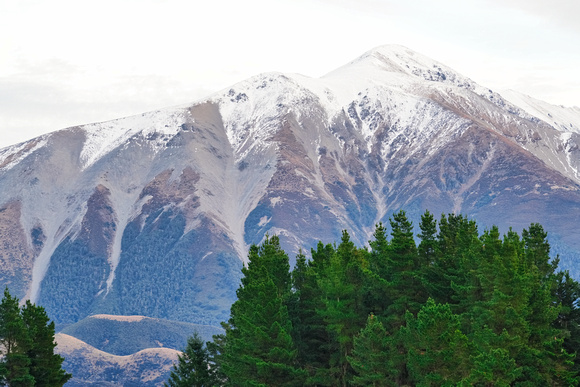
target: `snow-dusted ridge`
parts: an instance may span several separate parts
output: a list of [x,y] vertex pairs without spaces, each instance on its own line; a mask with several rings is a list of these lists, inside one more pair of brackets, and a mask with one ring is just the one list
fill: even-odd
[[[101,157],[117,147],[123,144],[130,138],[138,133],[145,137],[155,133],[167,136],[173,136],[179,131],[184,121],[184,117],[188,112],[184,106],[180,106],[173,108],[149,112],[120,119],[104,122],[85,125],[81,127],[85,134],[86,138],[83,148],[80,155],[80,160],[83,169],[89,167]],[[164,145],[163,141],[151,142],[149,144],[158,150]]]
[[580,134],[580,107],[569,107],[554,105],[548,103],[523,94],[513,90],[504,90],[500,92],[503,97],[529,114],[539,118],[556,129],[563,132],[572,132]]
[[46,145],[49,134],[46,134],[34,139],[0,149],[0,170],[7,171],[16,165],[29,155],[40,149]]

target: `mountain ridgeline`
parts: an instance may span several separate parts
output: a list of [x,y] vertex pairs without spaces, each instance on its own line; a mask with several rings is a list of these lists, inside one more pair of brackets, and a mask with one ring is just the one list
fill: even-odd
[[511,92],[503,96],[476,83],[440,63],[400,46],[383,46],[370,51],[346,65],[318,79],[295,74],[270,73],[258,75],[194,103],[112,121],[67,128],[0,150],[0,285],[7,285],[15,296],[42,305],[61,329],[95,314],[132,315],[214,326],[227,319],[241,278],[240,272],[250,245],[262,243],[266,234],[279,236],[281,247],[293,258],[301,247],[307,252],[320,241],[339,241],[345,228],[353,242],[362,247],[371,237],[375,226],[403,208],[416,225],[426,208],[436,214],[470,214],[484,229],[497,225],[504,234],[510,225],[518,232],[536,222],[548,229],[552,252],[560,255],[560,266],[579,278],[577,222],[580,217],[580,109],[554,106]]

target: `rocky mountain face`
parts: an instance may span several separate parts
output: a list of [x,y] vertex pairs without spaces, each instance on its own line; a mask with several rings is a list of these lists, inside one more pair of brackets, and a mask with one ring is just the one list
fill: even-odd
[[580,242],[576,228],[580,214],[580,109],[553,106],[510,91],[503,96],[479,85],[443,65],[401,46],[384,46],[370,51],[350,63],[316,80],[296,74],[269,73],[256,76],[195,103],[113,121],[64,129],[0,151],[0,282],[21,298],[29,298],[42,305],[61,328],[95,314],[138,315],[214,326],[227,318],[249,245],[260,242],[266,233],[280,235],[283,246],[292,258],[300,248],[308,251],[320,240],[326,243],[340,240],[340,231],[345,228],[360,246],[367,243],[377,221],[387,223],[391,214],[403,208],[415,220],[427,209],[435,214],[454,212],[474,217],[481,226],[498,225],[504,233],[510,225],[518,232],[532,222],[542,223],[564,267],[578,278]]

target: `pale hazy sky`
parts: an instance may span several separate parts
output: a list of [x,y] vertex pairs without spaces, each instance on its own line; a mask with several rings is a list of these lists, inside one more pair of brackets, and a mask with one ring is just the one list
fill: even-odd
[[0,148],[44,133],[75,125],[112,119],[165,107],[190,103],[258,73],[273,71],[290,72],[319,77],[349,62],[368,50],[383,44],[401,44],[441,62],[479,83],[498,91],[509,88],[555,104],[580,107],[580,1],[576,0],[278,0],[91,0],[0,0]]

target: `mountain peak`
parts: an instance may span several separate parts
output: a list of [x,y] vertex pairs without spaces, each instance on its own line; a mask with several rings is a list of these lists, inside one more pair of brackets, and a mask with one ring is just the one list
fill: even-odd
[[388,44],[386,45],[381,45],[369,50],[359,57],[360,60],[371,57],[384,61],[386,60],[390,62],[396,61],[397,58],[399,62],[406,62],[410,63],[419,61],[424,63],[429,62],[434,62],[434,61],[404,46],[395,44]]
[[394,45],[384,45],[373,48],[346,65],[326,75],[325,77],[334,77],[338,76],[343,77],[346,75],[353,76],[364,74],[373,79],[381,79],[387,77],[391,80],[394,78],[405,79],[409,81],[418,80],[423,80],[444,83],[464,88],[470,89],[474,89],[474,82],[458,73],[454,70],[428,57],[418,53],[404,46]]

